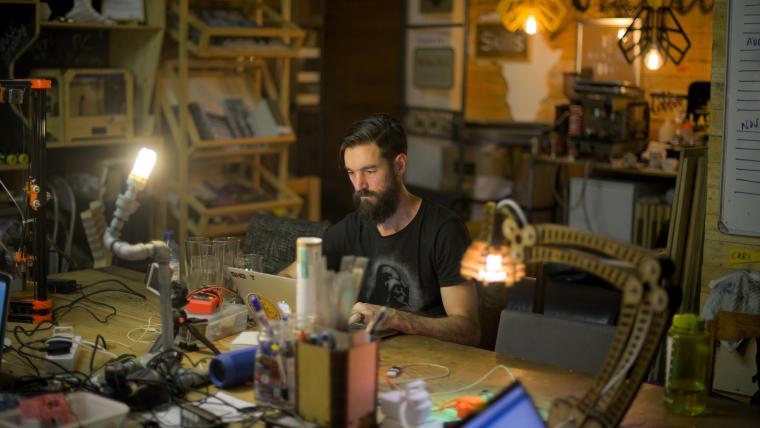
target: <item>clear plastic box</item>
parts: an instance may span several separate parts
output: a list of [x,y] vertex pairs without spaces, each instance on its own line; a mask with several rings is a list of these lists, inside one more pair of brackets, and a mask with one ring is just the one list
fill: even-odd
[[208,318],[208,323],[205,330],[205,336],[212,341],[238,333],[247,329],[247,321],[248,311],[246,305],[227,303],[222,310],[214,314]]
[[[129,407],[125,404],[117,401],[88,392],[75,392],[66,395],[72,412],[78,419],[58,428],[90,427],[107,428],[115,427],[120,427],[129,411]],[[18,408],[0,412],[0,428],[15,428],[23,424]],[[38,426],[45,426],[41,424]]]

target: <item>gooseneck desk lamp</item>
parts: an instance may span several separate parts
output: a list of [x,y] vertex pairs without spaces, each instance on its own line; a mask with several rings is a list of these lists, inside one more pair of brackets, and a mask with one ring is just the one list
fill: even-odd
[[622,292],[622,305],[613,340],[601,370],[583,397],[579,399],[556,399],[552,404],[549,416],[549,427],[613,427],[618,425],[635,397],[656,353],[669,317],[670,309],[667,303],[676,304],[659,282],[664,271],[670,268],[670,261],[659,259],[647,249],[622,243],[584,231],[553,224],[529,224],[518,204],[511,200],[504,200],[496,204],[491,202],[486,205],[484,225],[480,240],[474,241],[465,253],[461,265],[461,274],[466,278],[487,284],[502,283],[508,288],[525,275],[525,263],[557,263],[577,268],[598,276]]
[[152,258],[158,265],[158,280],[160,296],[160,307],[163,349],[168,350],[172,348],[174,338],[173,331],[173,321],[171,299],[171,272],[169,265],[171,254],[169,247],[164,241],[154,240],[147,243],[140,243],[132,244],[121,240],[121,231],[131,215],[139,208],[138,195],[145,187],[156,160],[156,151],[143,147],[139,152],[132,170],[127,179],[127,190],[118,196],[116,202],[116,208],[109,226],[106,231],[103,238],[105,246],[111,251],[114,256],[127,260],[134,261]]

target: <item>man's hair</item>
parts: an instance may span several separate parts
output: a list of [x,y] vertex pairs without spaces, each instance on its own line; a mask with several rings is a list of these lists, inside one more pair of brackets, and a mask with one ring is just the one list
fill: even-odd
[[344,137],[339,148],[339,164],[342,169],[345,169],[345,162],[344,155],[346,149],[363,144],[375,143],[379,147],[382,156],[391,164],[397,155],[401,153],[407,154],[407,141],[405,132],[399,122],[390,116],[385,114],[374,114],[366,118],[353,123]]

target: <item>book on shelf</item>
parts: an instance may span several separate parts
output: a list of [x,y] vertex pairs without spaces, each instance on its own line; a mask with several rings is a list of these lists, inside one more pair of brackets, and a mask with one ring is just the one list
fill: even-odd
[[227,98],[223,100],[222,106],[228,119],[228,121],[236,137],[250,137],[254,136],[254,131],[246,119],[247,111],[242,99],[238,98]]
[[214,140],[214,135],[211,129],[211,124],[206,112],[199,104],[195,102],[188,103],[188,109],[194,123],[202,140]]
[[228,120],[227,116],[212,113],[210,112],[206,112],[206,116],[207,116],[209,120],[211,133],[215,140],[226,140],[236,138]]
[[284,120],[276,102],[272,100],[260,100],[247,115],[247,121],[254,131],[254,135],[264,137],[291,134],[292,130]]

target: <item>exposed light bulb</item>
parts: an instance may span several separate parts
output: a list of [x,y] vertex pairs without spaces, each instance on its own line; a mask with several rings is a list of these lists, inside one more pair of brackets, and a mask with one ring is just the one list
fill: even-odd
[[538,27],[536,18],[531,14],[527,17],[527,18],[525,22],[525,32],[530,35],[535,35],[537,32]]
[[506,278],[506,273],[503,269],[502,262],[502,256],[499,254],[489,254],[486,258],[485,270],[481,270],[479,273],[479,280],[486,283],[495,282],[503,282]]
[[622,29],[618,29],[617,35],[617,39],[620,40],[623,38],[626,32],[626,29],[624,28],[620,28]]
[[645,66],[650,70],[657,70],[661,68],[663,64],[663,59],[662,55],[657,47],[651,47],[646,53],[644,58]]
[[146,148],[142,148],[139,152],[132,170],[129,176],[144,183],[147,181],[154,166],[156,161],[156,151]]

